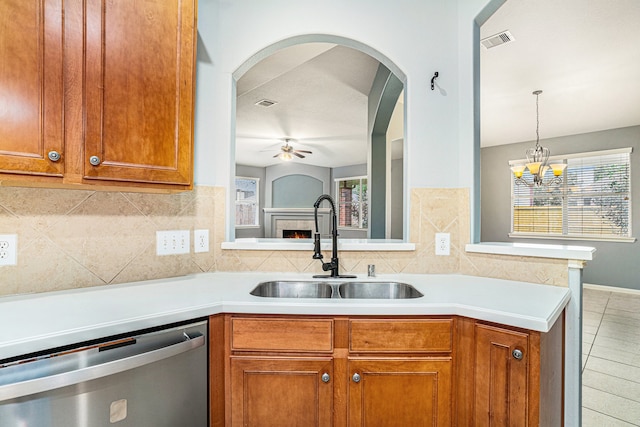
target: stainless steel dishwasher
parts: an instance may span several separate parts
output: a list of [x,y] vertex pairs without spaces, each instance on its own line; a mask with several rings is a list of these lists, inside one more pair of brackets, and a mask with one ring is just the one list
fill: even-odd
[[207,321],[160,329],[148,330],[126,336],[120,336],[101,342],[88,342],[74,348],[67,347],[45,354],[34,354],[24,359],[0,361],[0,427],[97,427],[102,426],[135,427],[191,427],[206,426],[208,422],[207,364]]

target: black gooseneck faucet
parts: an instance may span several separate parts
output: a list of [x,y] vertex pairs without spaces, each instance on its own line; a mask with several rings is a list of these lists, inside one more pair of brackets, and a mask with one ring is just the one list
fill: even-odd
[[[338,242],[337,215],[334,201],[330,195],[324,194],[318,198],[314,204],[315,234],[314,235],[314,250],[313,259],[321,260],[323,271],[331,271],[330,275],[314,275],[313,278],[324,278],[328,277],[333,278],[354,278],[357,276],[349,275],[339,275]],[[318,222],[318,209],[320,205],[324,200],[328,200],[331,206],[332,230],[332,257],[330,262],[326,263],[322,261],[323,257],[321,250],[321,243]]]

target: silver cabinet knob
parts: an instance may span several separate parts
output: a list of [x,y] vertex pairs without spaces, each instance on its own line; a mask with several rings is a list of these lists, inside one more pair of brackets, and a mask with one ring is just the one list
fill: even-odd
[[521,360],[523,357],[523,352],[519,349],[514,349],[512,352],[512,356],[517,360]]
[[353,382],[358,383],[360,382],[361,378],[359,374],[357,373],[355,373],[352,378]]
[[61,156],[60,153],[54,150],[53,150],[48,153],[48,157],[52,162],[56,162],[60,160]]
[[94,166],[96,166],[100,164],[101,162],[100,158],[97,156],[91,156],[89,160],[90,164]]
[[327,373],[323,373],[322,377],[321,375],[321,379],[324,383],[328,383],[330,380],[330,375]]

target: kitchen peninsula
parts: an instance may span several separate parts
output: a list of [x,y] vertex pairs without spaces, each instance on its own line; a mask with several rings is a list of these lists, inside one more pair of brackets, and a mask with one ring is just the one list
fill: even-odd
[[[263,298],[250,295],[250,291],[260,282],[272,280],[311,280],[310,275],[295,273],[207,273],[181,277],[94,288],[0,298],[0,360],[80,342],[178,322],[202,318],[210,318],[210,366],[212,425],[224,425],[220,414],[225,414],[227,424],[234,425],[246,415],[244,407],[238,409],[236,391],[224,388],[225,381],[231,381],[247,369],[256,370],[256,365],[243,366],[247,360],[254,360],[261,369],[273,370],[262,365],[265,359],[294,359],[301,363],[314,359],[332,360],[328,385],[321,379],[326,372],[318,370],[318,384],[329,386],[336,424],[342,424],[345,416],[366,416],[366,408],[353,409],[341,393],[349,385],[349,393],[356,393],[353,380],[346,381],[347,366],[360,360],[365,364],[355,365],[364,379],[360,385],[374,384],[368,375],[390,375],[387,380],[398,379],[389,369],[417,369],[418,374],[437,379],[441,387],[436,396],[439,425],[448,425],[455,416],[460,421],[474,419],[481,407],[490,402],[472,402],[475,387],[484,387],[477,379],[488,376],[489,366],[473,364],[497,362],[483,359],[499,337],[508,337],[499,347],[506,351],[506,366],[520,378],[527,390],[522,415],[547,426],[560,422],[563,312],[572,295],[568,288],[460,275],[383,275],[371,280],[408,282],[425,296],[421,298],[398,300]],[[259,325],[266,336],[299,337],[308,330],[309,322],[313,322],[312,331],[325,331],[320,348],[302,349],[281,347],[267,349],[255,346],[255,337],[237,335],[244,328]],[[387,364],[399,358],[407,365]],[[542,415],[553,422],[549,425],[539,420]],[[519,360],[529,368],[518,370]],[[427,342],[423,348],[414,347],[421,342]]]

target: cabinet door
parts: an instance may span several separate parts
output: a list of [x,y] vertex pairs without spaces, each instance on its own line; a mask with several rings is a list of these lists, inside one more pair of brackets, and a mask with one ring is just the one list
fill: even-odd
[[332,426],[333,408],[333,366],[331,358],[279,358],[231,357],[231,426],[276,427],[297,426],[301,427],[324,426]]
[[515,427],[527,425],[527,406],[528,386],[527,382],[528,366],[528,334],[499,328],[487,325],[477,324],[476,329],[475,403],[475,426],[506,426]]
[[86,0],[85,108],[86,122],[84,152],[84,178],[125,181],[150,182],[190,185],[192,181],[192,136],[196,25],[195,0],[128,1]]
[[349,381],[348,414],[349,426],[396,426],[400,427],[413,426],[450,426],[452,418],[451,402],[452,398],[452,358],[431,358],[427,359],[407,359],[349,360]]
[[0,0],[0,97],[0,171],[20,174],[61,175],[64,169],[62,160],[52,161],[48,156],[52,151],[63,157],[63,54],[62,0]]

